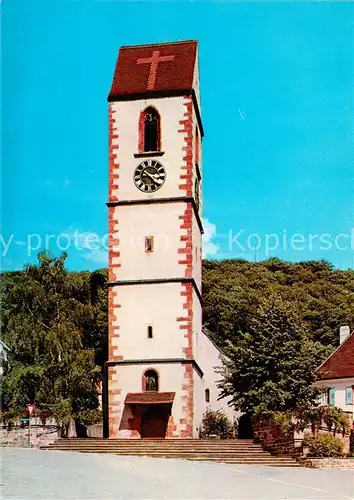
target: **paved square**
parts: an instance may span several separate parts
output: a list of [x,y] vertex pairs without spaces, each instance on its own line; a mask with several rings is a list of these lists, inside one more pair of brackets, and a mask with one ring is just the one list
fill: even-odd
[[2,498],[11,499],[134,499],[182,499],[186,500],[209,499],[240,499],[244,500],[263,499],[267,500],[290,499],[318,499],[349,500],[354,497],[354,470],[322,470],[299,468],[278,468],[191,462],[180,460],[166,460],[143,457],[122,456],[68,452],[2,448]]

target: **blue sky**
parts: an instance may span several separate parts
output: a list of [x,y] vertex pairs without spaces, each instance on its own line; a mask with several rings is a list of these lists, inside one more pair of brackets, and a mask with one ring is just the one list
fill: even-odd
[[[11,0],[3,3],[3,64],[2,97],[3,170],[1,247],[3,269],[20,269],[26,263],[35,261],[36,249],[46,245],[45,234],[52,252],[58,254],[58,238],[62,234],[70,236],[69,269],[94,269],[105,266],[107,256],[101,243],[85,249],[85,234],[96,233],[100,239],[107,231],[107,97],[119,46],[189,39],[199,39],[203,125],[206,133],[203,144],[205,251],[208,257],[262,259],[275,256],[294,261],[326,258],[338,268],[353,268],[354,231],[353,212],[354,189],[353,146],[353,86],[354,80],[353,5],[349,3],[262,2],[148,2]],[[65,246],[65,236],[59,244]]]

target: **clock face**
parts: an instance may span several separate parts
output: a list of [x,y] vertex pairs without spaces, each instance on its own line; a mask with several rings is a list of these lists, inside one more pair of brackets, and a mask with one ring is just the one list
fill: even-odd
[[200,182],[198,178],[196,178],[195,183],[195,202],[197,210],[199,211],[200,205]]
[[166,177],[166,173],[164,168],[162,164],[158,161],[149,159],[142,162],[138,165],[134,172],[134,182],[137,188],[143,192],[147,193],[151,193],[156,191],[161,188],[165,181]]

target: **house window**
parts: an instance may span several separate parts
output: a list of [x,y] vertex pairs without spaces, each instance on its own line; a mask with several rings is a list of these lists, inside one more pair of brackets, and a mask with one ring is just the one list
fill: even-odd
[[335,389],[332,387],[328,389],[328,402],[330,406],[335,406]]
[[353,403],[353,388],[351,387],[346,387],[345,390],[345,404],[348,405],[352,405]]
[[153,392],[154,391],[158,391],[158,375],[156,371],[154,370],[149,370],[145,372],[144,377],[145,384],[144,390]]
[[210,391],[211,390],[207,389],[205,391],[205,402],[209,403],[210,401]]
[[145,252],[150,253],[152,253],[154,248],[154,240],[153,236],[149,236],[145,237]]
[[328,390],[326,390],[319,395],[318,399],[318,403],[321,405],[328,405],[329,401],[328,396]]
[[152,107],[148,107],[142,112],[140,116],[139,127],[139,150],[142,152],[155,152],[160,151],[160,116],[157,110]]
[[151,325],[149,325],[148,328],[148,337],[149,339],[153,338],[153,329]]

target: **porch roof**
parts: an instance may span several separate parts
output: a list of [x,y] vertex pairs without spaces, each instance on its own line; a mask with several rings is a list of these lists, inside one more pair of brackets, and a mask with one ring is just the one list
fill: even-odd
[[132,393],[127,393],[124,403],[127,404],[150,404],[173,403],[175,392],[162,392],[146,391],[148,392]]

